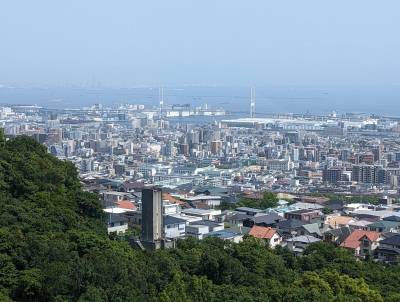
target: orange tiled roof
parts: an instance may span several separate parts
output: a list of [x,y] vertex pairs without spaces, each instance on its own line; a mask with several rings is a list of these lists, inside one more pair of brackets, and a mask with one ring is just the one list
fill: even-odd
[[131,201],[127,200],[123,200],[116,202],[116,205],[120,208],[128,209],[131,210],[135,210],[136,208],[135,203],[134,205]]
[[164,201],[172,203],[181,204],[179,205],[184,204],[186,203],[174,197],[169,193],[163,193],[163,201]]
[[250,235],[257,238],[266,239],[271,239],[276,232],[276,229],[270,227],[266,227],[254,225],[251,229],[249,233],[249,235]]
[[365,235],[370,241],[377,241],[380,236],[379,232],[372,231],[356,230],[354,232],[350,234],[340,246],[347,248],[355,249],[360,246],[361,240]]

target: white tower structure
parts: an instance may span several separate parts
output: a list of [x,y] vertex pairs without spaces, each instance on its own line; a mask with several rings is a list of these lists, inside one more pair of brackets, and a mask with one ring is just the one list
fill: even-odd
[[160,89],[159,87],[159,107],[160,115],[161,115],[163,110],[164,104],[164,90],[162,86]]
[[255,114],[255,88],[251,88],[250,106],[250,117],[253,118],[254,118]]

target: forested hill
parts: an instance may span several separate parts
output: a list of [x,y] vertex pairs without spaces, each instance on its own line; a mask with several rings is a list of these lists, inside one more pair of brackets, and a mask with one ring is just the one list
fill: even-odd
[[47,153],[44,147],[29,138],[21,137],[6,141],[0,133],[0,301],[163,301],[167,302],[192,301],[326,301],[400,301],[400,268],[396,266],[387,267],[377,263],[356,261],[348,252],[322,243],[311,246],[303,257],[295,257],[285,249],[269,250],[252,237],[240,244],[227,243],[216,239],[179,241],[179,249],[153,252],[144,252],[131,249],[126,242],[109,240],[103,222],[103,215],[96,196],[82,191],[75,169],[72,164],[58,160]]

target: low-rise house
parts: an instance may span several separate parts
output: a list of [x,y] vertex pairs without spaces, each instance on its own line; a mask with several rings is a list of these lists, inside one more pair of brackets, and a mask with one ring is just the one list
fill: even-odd
[[376,221],[384,219],[385,217],[394,216],[400,216],[400,212],[395,212],[391,210],[383,210],[363,209],[359,209],[361,210],[356,210],[350,213],[351,216],[356,217],[360,219],[365,219],[373,221]]
[[265,211],[260,209],[248,207],[239,207],[235,209],[236,212],[245,213],[245,214],[250,216],[254,216],[258,214],[265,213]]
[[302,225],[307,224],[303,221],[290,219],[291,220],[284,220],[277,223],[277,228],[280,234],[285,238],[290,238],[297,235]]
[[215,217],[221,214],[221,210],[209,209],[201,209],[190,208],[182,210],[182,213],[187,215],[200,217],[204,220],[214,220]]
[[293,204],[290,206],[299,210],[321,210],[325,207],[321,205],[316,203],[301,202],[297,202]]
[[163,202],[163,214],[165,215],[169,215],[176,214],[180,213],[181,209],[180,205],[178,204],[166,202]]
[[354,219],[350,221],[349,220],[348,226],[349,226],[351,230],[368,230],[368,225],[371,224],[371,221],[367,220],[360,220]]
[[102,203],[103,207],[110,207],[114,205],[117,202],[124,200],[129,199],[129,193],[120,192],[114,191],[105,191],[101,193],[102,197]]
[[394,215],[389,216],[385,217],[381,220],[388,221],[400,222],[400,216]]
[[240,234],[244,236],[244,235],[248,235],[249,231],[250,233],[251,228],[240,226],[232,226],[227,228],[224,230]]
[[351,234],[351,231],[349,227],[345,226],[342,227],[333,229],[327,231],[323,233],[323,239],[324,241],[332,243],[338,246],[339,245]]
[[324,233],[327,229],[327,228],[323,223],[322,225],[319,223],[312,223],[310,224],[305,224],[300,227],[298,231],[298,235],[309,235],[322,239],[323,237],[323,231]]
[[350,225],[349,224],[353,219],[352,217],[348,216],[332,215],[328,215],[327,217],[326,215],[325,223],[329,225],[332,228],[340,228],[346,226]]
[[183,237],[185,236],[185,233],[186,221],[183,219],[168,215],[166,215],[163,220],[164,222],[164,229],[165,237],[168,238],[173,239]]
[[201,205],[204,205],[210,208],[214,208],[220,205],[221,203],[221,196],[209,195],[195,195],[197,196],[193,196],[182,198],[181,199],[189,204],[194,207],[201,207]]
[[233,241],[231,242],[240,243],[243,239],[243,234],[238,233],[227,230],[220,230],[222,231],[211,232],[205,235],[204,237],[215,237],[224,240]]
[[377,256],[378,259],[385,262],[392,263],[398,263],[400,259],[400,234],[391,234],[391,236],[386,237],[388,238],[383,239],[379,242],[379,246],[376,252]]
[[400,227],[400,222],[392,221],[388,221],[382,220],[380,221],[374,222],[368,225],[367,227],[369,231],[374,231],[382,233],[383,232],[399,233]]
[[144,188],[144,184],[143,182],[131,181],[126,181],[120,185],[119,190],[125,192],[133,192],[140,191]]
[[115,202],[116,207],[125,209],[129,211],[136,211],[137,209],[137,208],[136,204],[128,200],[123,200]]
[[349,213],[355,211],[364,209],[368,209],[371,208],[371,205],[362,203],[348,203],[350,204],[346,204],[343,209],[345,211],[343,212]]
[[340,246],[349,249],[353,250],[355,256],[363,258],[373,257],[375,249],[378,247],[380,238],[381,237],[381,233],[373,231],[355,230],[345,239]]
[[308,245],[321,241],[321,239],[308,235],[300,235],[302,236],[298,236],[290,238],[286,240],[287,245],[286,245],[288,249],[292,251],[296,254],[298,255],[303,253]]
[[249,233],[249,235],[250,235],[257,238],[265,240],[266,244],[271,248],[275,248],[276,246],[281,244],[282,240],[282,238],[275,228],[254,225],[251,229]]
[[250,227],[254,225],[262,226],[267,227],[276,227],[277,223],[281,221],[286,220],[284,218],[279,215],[275,213],[266,214],[262,213],[261,213],[254,216],[247,217],[247,218],[243,220],[243,226]]
[[123,213],[108,213],[107,216],[107,232],[110,233],[114,233],[120,234],[125,233],[128,228],[128,220]]
[[220,223],[212,221],[206,220],[202,220],[200,221],[194,222],[191,224],[196,225],[201,225],[206,226],[209,228],[209,232],[213,232],[217,231],[224,230],[224,223]]
[[186,226],[186,236],[189,237],[193,237],[197,239],[203,239],[205,235],[209,233],[209,227],[205,225],[191,224],[190,224]]
[[307,223],[311,223],[320,221],[322,217],[322,212],[319,210],[312,210],[305,209],[301,210],[297,210],[285,213],[284,216],[286,219],[291,220],[291,219],[296,220],[302,221]]
[[177,213],[179,214],[172,214],[168,216],[171,216],[185,220],[186,224],[187,225],[188,225],[195,222],[202,221],[202,217],[196,216],[187,215],[182,213]]

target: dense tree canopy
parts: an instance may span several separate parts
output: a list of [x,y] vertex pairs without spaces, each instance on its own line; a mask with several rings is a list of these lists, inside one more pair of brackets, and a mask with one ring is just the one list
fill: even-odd
[[0,134],[0,301],[174,301],[355,301],[399,301],[400,266],[387,267],[377,263],[356,261],[348,251],[322,243],[310,246],[303,257],[296,257],[283,247],[271,251],[257,239],[248,238],[238,245],[212,238],[201,241],[190,239],[178,241],[178,249],[147,252],[132,249],[125,241],[111,239],[107,236],[97,196],[82,191],[76,171],[71,163],[58,160],[47,153],[44,147],[23,136],[6,142]]
[[259,209],[265,209],[273,207],[277,207],[279,199],[278,200],[277,195],[271,192],[264,192],[262,198],[244,198],[240,200],[240,201],[236,203],[232,203],[224,202],[220,205],[222,210],[230,209],[234,209],[238,207],[249,207]]

